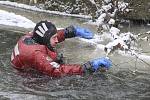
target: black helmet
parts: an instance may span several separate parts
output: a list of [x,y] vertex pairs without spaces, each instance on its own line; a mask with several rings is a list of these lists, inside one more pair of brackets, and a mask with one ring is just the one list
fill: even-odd
[[50,43],[50,39],[53,35],[57,33],[57,29],[56,29],[55,25],[50,22],[46,21],[39,21],[41,22],[37,23],[33,31],[33,39],[34,39],[36,43],[38,43],[42,45],[46,45],[50,50],[53,50],[53,48]]

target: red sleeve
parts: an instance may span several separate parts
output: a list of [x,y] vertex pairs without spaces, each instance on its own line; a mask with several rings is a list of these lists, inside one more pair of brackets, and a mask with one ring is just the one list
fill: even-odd
[[57,37],[59,42],[61,42],[65,40],[64,29],[60,29],[62,30],[57,30],[58,37],[57,35]]
[[37,66],[34,68],[41,72],[50,76],[56,77],[57,76],[72,75],[81,75],[83,73],[83,69],[82,69],[81,65],[72,65],[74,64],[70,65],[69,64],[67,65],[61,65],[55,62],[47,55],[42,53],[43,52],[37,51],[36,50],[35,56],[36,54],[35,59],[35,65],[33,66]]

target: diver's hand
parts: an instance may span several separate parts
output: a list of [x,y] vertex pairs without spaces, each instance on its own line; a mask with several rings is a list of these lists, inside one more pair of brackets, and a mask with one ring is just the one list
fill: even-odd
[[100,69],[98,68],[105,67],[107,69],[109,69],[112,65],[112,63],[110,59],[105,57],[100,58],[96,59],[95,59],[91,61],[90,62],[92,66],[92,68],[96,71]]
[[93,34],[89,29],[78,27],[74,27],[75,29],[75,35],[78,37],[89,39],[92,39],[93,38]]
[[84,64],[83,65],[84,69],[87,70],[91,70],[93,72],[100,70],[100,68],[105,68],[103,69],[107,70],[112,66],[112,62],[109,58],[105,57],[101,57],[103,58],[98,58],[90,61]]

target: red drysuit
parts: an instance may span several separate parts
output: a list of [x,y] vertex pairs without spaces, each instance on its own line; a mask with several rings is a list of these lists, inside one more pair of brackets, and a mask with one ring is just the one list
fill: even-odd
[[[41,45],[37,43],[31,42],[32,43],[29,43],[25,41],[29,41],[27,40],[32,41],[32,33],[30,33],[20,38],[15,47],[12,53],[11,58],[11,64],[12,64],[14,68],[21,70],[28,69],[28,68],[32,68],[37,70],[41,72],[50,76],[56,76],[69,75],[76,74],[80,75],[84,72],[83,71],[82,65],[72,64],[60,64],[56,62],[58,54],[54,51],[49,50],[45,45]],[[57,32],[58,36],[58,41],[61,42],[65,40],[64,31],[65,30],[60,30]]]

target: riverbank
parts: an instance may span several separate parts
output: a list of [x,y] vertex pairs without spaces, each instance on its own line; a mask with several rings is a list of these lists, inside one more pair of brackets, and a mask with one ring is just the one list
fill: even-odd
[[[38,1],[37,4],[32,4],[28,2],[30,1],[20,0],[12,0],[19,3],[21,3],[33,5],[35,5],[39,7],[40,8],[45,9],[51,11],[58,11],[62,13],[63,14],[62,12],[64,12],[70,16],[70,14],[79,14],[89,15],[93,17],[96,17],[96,14],[101,6],[102,6],[102,0],[76,0],[78,1],[72,0],[61,0],[63,1],[56,0],[52,0],[48,1],[36,0]],[[118,1],[124,1],[128,3],[129,5],[128,7],[130,11],[128,12],[130,13],[123,14],[120,16],[119,17],[126,19],[132,20],[133,22],[137,21],[142,22],[140,21],[149,22],[150,20],[150,1],[148,0],[120,0]],[[78,17],[76,15],[74,16]],[[105,0],[108,1],[110,0]],[[118,0],[116,0],[117,2]]]

